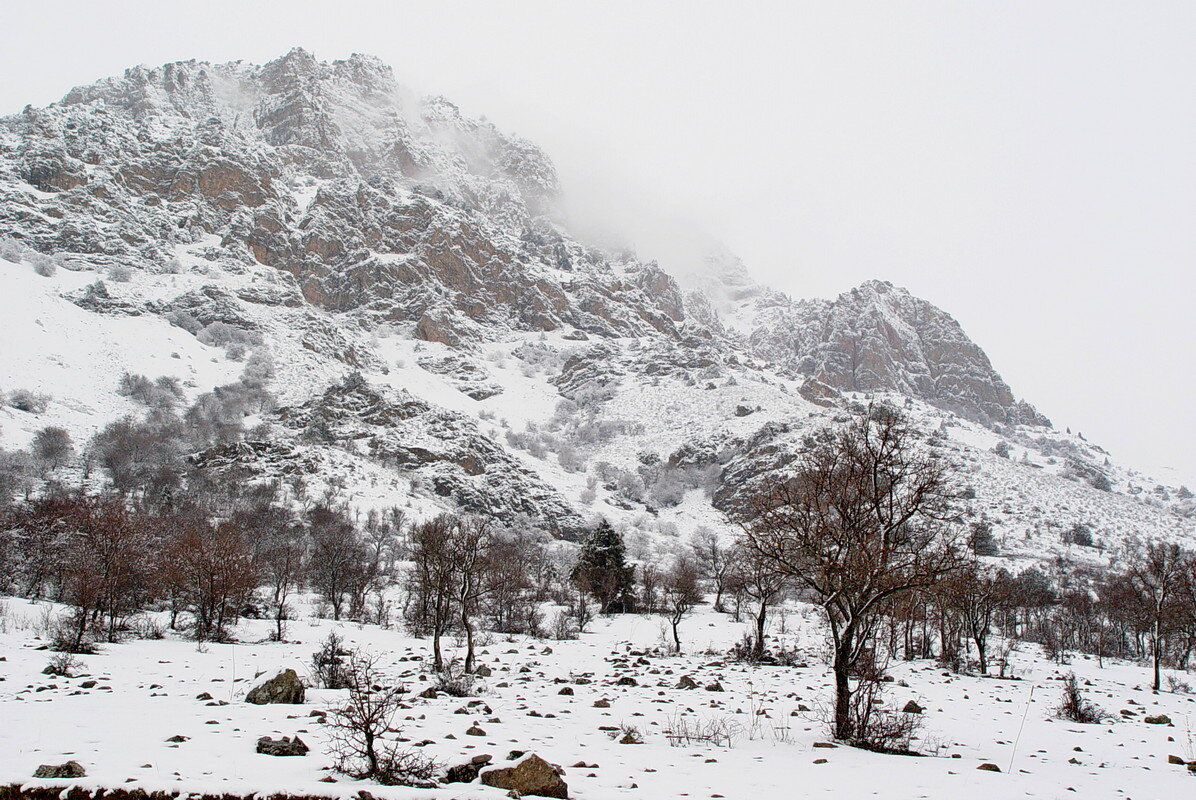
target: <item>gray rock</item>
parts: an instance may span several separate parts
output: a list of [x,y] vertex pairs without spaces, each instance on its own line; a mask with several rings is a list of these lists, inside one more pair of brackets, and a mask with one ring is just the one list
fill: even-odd
[[306,755],[309,751],[308,747],[298,736],[292,737],[283,737],[279,739],[273,739],[268,736],[264,736],[257,739],[256,752],[262,754],[281,757]]
[[305,686],[293,669],[285,669],[269,679],[255,686],[246,696],[246,702],[259,705],[268,704],[300,704],[304,702],[305,696]]
[[534,796],[554,798],[568,798],[568,787],[556,768],[535,754],[527,754],[513,767],[496,767],[487,769],[480,774],[481,782],[485,785],[516,792],[521,796]]
[[70,779],[84,777],[86,776],[86,771],[77,761],[71,760],[62,764],[56,765],[40,765],[35,771],[33,777],[41,779]]

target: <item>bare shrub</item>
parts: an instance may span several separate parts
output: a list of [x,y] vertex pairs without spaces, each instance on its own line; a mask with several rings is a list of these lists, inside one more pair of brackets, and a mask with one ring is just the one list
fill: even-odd
[[1074,672],[1069,672],[1065,679],[1060,704],[1055,710],[1058,717],[1074,722],[1084,724],[1095,724],[1100,722],[1106,713],[1100,707],[1083,697],[1078,681]]
[[550,629],[550,637],[558,641],[571,640],[576,640],[579,636],[579,631],[577,626],[567,610],[561,610],[556,614]]
[[736,720],[726,717],[702,717],[689,715],[684,713],[677,713],[669,716],[664,732],[671,746],[675,747],[708,744],[720,747],[731,748],[742,732],[742,726]]
[[43,277],[51,277],[56,273],[58,265],[53,257],[39,253],[34,253],[28,257],[29,262],[34,269],[35,273]]
[[45,412],[51,400],[49,395],[38,393],[25,389],[17,389],[9,392],[6,401],[9,406],[28,413],[40,414]]
[[121,264],[114,264],[108,271],[108,278],[115,282],[129,282],[132,277],[132,270],[129,266]]
[[83,663],[70,652],[60,652],[52,656],[47,666],[43,671],[43,674],[68,678],[73,678],[84,668]]
[[334,632],[330,632],[328,636],[321,644],[321,648],[312,656],[312,673],[316,681],[326,689],[341,689],[350,687],[349,663],[348,659],[352,657],[353,652],[343,648],[343,640]]
[[476,676],[458,666],[456,660],[449,663],[438,673],[434,688],[438,691],[451,696],[460,698],[473,696],[477,694],[476,685]]
[[198,335],[203,328],[203,325],[194,316],[187,312],[180,310],[174,310],[163,315],[165,319],[173,325],[182,329],[194,335]]
[[405,686],[384,686],[385,680],[377,668],[377,657],[369,654],[354,653],[349,656],[347,672],[348,699],[345,705],[332,711],[329,717],[330,749],[334,759],[334,768],[340,773],[358,779],[372,778],[382,784],[431,788],[437,785],[433,780],[441,768],[440,763],[417,750],[403,745],[398,740],[385,738],[388,733],[400,735],[391,725],[400,705]]
[[1167,674],[1166,679],[1169,691],[1173,693],[1192,694],[1193,690],[1189,682],[1180,678],[1174,674]]

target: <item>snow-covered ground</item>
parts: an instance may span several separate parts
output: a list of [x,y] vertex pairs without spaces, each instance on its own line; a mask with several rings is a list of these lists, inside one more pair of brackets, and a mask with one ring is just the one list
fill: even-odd
[[[387,788],[336,776],[337,783],[319,782],[330,775],[325,729],[310,712],[335,706],[341,693],[313,689],[304,705],[250,705],[243,700],[256,677],[290,665],[304,673],[319,642],[334,628],[353,646],[381,655],[384,675],[407,688],[407,706],[395,720],[402,736],[450,766],[485,752],[501,765],[511,750],[528,750],[564,767],[571,797],[583,799],[688,797],[1079,798],[1179,799],[1196,792],[1196,777],[1167,757],[1193,758],[1196,700],[1186,694],[1150,693],[1145,666],[1079,657],[1062,667],[1024,648],[1011,659],[1015,681],[951,674],[926,661],[893,664],[886,704],[899,709],[912,699],[924,707],[925,730],[918,744],[928,758],[881,755],[845,747],[815,748],[828,737],[822,717],[830,687],[813,609],[796,607],[774,621],[773,634],[808,654],[808,667],[751,667],[728,661],[723,654],[745,627],[705,606],[681,624],[685,656],[663,655],[660,617],[624,616],[600,619],[576,642],[491,636],[482,649],[481,662],[493,670],[476,695],[486,708],[458,698],[418,699],[428,684],[428,643],[396,630],[310,618],[290,623],[286,644],[266,641],[270,623],[244,620],[238,629],[240,643],[202,646],[170,634],[163,640],[130,640],[81,658],[84,674],[69,679],[40,674],[51,654],[35,634],[52,607],[5,599],[0,645],[0,783],[29,783],[37,765],[76,759],[88,772],[78,785],[221,793],[296,792],[351,798],[362,789],[383,798],[501,797],[500,790],[458,783],[438,790]],[[1054,718],[1062,674],[1070,669],[1082,679],[1086,695],[1111,715],[1105,724],[1081,726]],[[731,747],[672,745],[666,733],[681,715],[696,721],[725,720],[738,732]],[[306,757],[280,758],[255,753],[255,741],[263,735],[299,735],[313,749]],[[632,724],[643,734],[644,744],[618,744],[606,729]],[[1168,714],[1172,725],[1146,724],[1144,716]],[[698,689],[675,688],[682,675],[695,678]],[[1001,773],[977,770],[982,763],[997,764]],[[624,675],[634,678],[636,686],[615,684]],[[476,722],[486,735],[464,734]],[[706,690],[716,681],[725,691]]]

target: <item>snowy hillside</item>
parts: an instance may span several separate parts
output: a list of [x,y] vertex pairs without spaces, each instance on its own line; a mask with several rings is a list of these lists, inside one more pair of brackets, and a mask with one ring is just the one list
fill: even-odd
[[[1013,395],[981,351],[945,313],[883,282],[870,283],[834,301],[795,301],[755,283],[734,255],[719,253],[688,294],[656,266],[626,253],[603,253],[574,240],[554,208],[558,188],[549,159],[532,145],[462,117],[447,100],[416,100],[377,60],[360,56],[327,65],[299,49],[267,65],[182,63],[144,69],[73,90],[58,104],[0,120],[0,232],[8,243],[0,262],[6,338],[13,343],[0,354],[1,388],[49,395],[45,411],[0,410],[5,447],[22,447],[45,425],[65,427],[80,444],[109,422],[139,411],[118,389],[123,374],[177,378],[189,402],[241,376],[246,351],[270,359],[272,401],[243,420],[244,437],[286,444],[266,457],[261,441],[234,458],[241,475],[271,477],[287,472],[279,461],[304,462],[303,479],[313,493],[327,491],[330,471],[343,498],[359,508],[405,506],[423,515],[443,506],[528,518],[569,537],[601,515],[641,533],[645,548],[662,548],[699,525],[725,530],[735,481],[765,442],[777,470],[807,430],[835,419],[870,391],[896,399],[969,471],[972,512],[997,526],[1006,554],[1019,558],[1076,552],[1061,536],[1076,524],[1092,525],[1106,554],[1131,538],[1190,536],[1194,506],[1188,493],[1120,467],[1098,447],[1055,428]],[[338,429],[318,442],[311,434],[313,404],[351,373],[363,376],[369,398],[411,411],[371,422],[338,399]],[[198,454],[198,463],[228,466],[226,454]]]

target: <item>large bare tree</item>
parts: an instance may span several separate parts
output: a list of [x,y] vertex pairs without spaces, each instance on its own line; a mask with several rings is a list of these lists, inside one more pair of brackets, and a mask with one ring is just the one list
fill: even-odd
[[852,675],[869,673],[869,656],[876,626],[887,606],[908,593],[934,584],[960,566],[956,543],[958,525],[950,466],[927,447],[898,411],[879,404],[845,424],[809,437],[787,476],[769,482],[755,495],[751,512],[742,523],[744,545],[791,578],[826,614],[832,647],[831,662],[835,682],[834,733],[841,740],[853,741],[865,732],[858,731],[852,701]]

